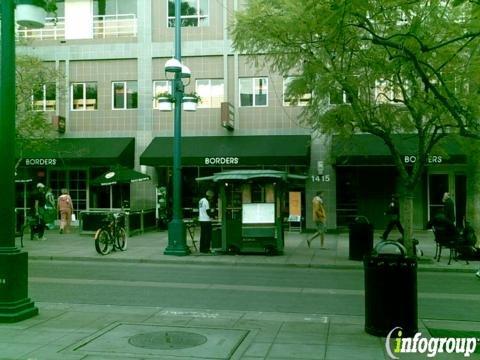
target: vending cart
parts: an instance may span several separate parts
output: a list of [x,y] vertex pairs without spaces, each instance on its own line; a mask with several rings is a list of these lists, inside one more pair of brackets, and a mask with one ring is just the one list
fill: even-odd
[[234,170],[216,173],[212,176],[197,178],[197,181],[214,181],[219,195],[219,220],[221,224],[221,247],[213,250],[218,252],[233,253],[262,253],[270,255],[283,253],[284,245],[283,214],[287,181],[298,180],[306,180],[305,176],[289,174],[287,172],[271,170]]

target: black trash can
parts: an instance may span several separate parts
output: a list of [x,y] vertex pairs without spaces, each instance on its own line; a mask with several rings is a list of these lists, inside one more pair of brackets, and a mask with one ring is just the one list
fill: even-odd
[[366,217],[362,216],[357,216],[353,222],[349,226],[349,260],[363,260],[364,256],[370,253],[373,247],[373,224],[370,223]]
[[[401,327],[404,337],[411,337],[418,331],[417,320],[417,259],[407,257],[405,248],[397,242],[391,241],[386,241],[378,243],[371,255],[364,256],[365,303],[365,331],[372,335],[386,337],[395,327]],[[394,249],[396,253],[385,253],[387,246]]]

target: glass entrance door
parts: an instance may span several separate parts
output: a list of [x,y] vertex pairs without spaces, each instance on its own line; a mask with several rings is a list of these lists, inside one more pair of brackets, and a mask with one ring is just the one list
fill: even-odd
[[463,222],[466,212],[466,188],[467,182],[466,175],[462,174],[456,174],[452,173],[447,173],[429,174],[428,179],[428,215],[430,220],[439,210],[443,209],[444,205],[442,201],[443,195],[445,192],[449,192],[455,204],[455,214],[456,224],[459,228],[463,226]]
[[78,220],[79,212],[86,209],[87,205],[87,170],[79,169],[71,169],[67,170],[49,170],[49,183],[53,191],[56,196],[60,195],[61,189],[65,188],[69,191],[74,207],[74,211]]
[[443,201],[442,203],[443,194],[450,191],[449,186],[449,174],[430,174],[428,178],[428,204],[429,202],[428,211],[429,219],[435,216],[438,211],[443,209]]

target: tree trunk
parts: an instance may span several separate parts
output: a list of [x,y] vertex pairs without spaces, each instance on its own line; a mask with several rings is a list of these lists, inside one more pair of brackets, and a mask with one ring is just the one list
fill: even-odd
[[[467,188],[467,205],[466,218],[471,224],[475,230],[476,234],[480,234],[480,156],[477,155],[475,151],[471,151],[472,156],[468,156],[468,165]],[[475,141],[474,144],[478,146],[478,141]]]
[[412,190],[406,190],[402,196],[401,207],[401,223],[404,229],[404,235],[403,237],[404,241],[404,245],[407,250],[407,254],[410,258],[415,256],[413,244],[412,240],[413,234],[413,198],[414,198]]

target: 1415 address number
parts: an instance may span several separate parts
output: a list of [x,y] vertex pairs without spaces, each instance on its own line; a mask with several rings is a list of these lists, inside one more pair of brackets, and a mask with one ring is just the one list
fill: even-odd
[[330,175],[313,175],[311,176],[312,182],[330,182]]

